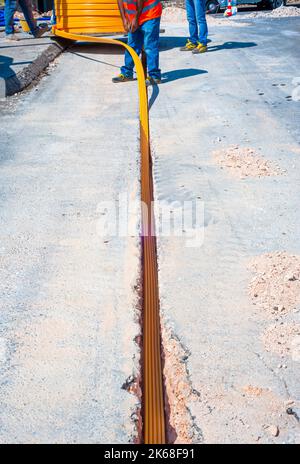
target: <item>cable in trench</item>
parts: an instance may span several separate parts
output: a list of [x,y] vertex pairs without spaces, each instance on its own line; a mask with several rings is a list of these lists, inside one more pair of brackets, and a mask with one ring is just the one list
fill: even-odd
[[121,46],[128,50],[134,60],[138,81],[140,116],[140,140],[141,162],[141,190],[142,212],[142,247],[143,291],[143,399],[142,413],[143,417],[143,436],[145,444],[166,444],[165,418],[161,350],[160,319],[157,255],[156,249],[155,222],[153,208],[153,186],[150,145],[148,99],[143,66],[136,52],[130,47],[126,43],[112,39],[75,34],[54,28],[55,35],[68,39],[79,41],[117,45]]

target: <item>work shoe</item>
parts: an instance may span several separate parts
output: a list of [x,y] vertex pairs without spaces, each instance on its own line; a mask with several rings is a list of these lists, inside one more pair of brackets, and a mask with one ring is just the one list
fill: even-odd
[[117,76],[113,78],[112,77],[112,82],[114,83],[118,83],[132,81],[135,79],[132,77],[128,77],[121,73]]
[[50,29],[48,25],[39,26],[34,32],[34,38],[38,38],[42,37],[45,33],[49,31]]
[[188,39],[186,45],[180,48],[180,51],[194,51],[192,50],[196,49],[197,46],[198,45],[193,43],[189,40]]
[[145,81],[147,87],[155,85],[157,85],[161,84],[161,79],[155,78],[148,76]]
[[5,37],[5,41],[9,42],[12,41],[17,41],[21,40],[15,35],[17,34],[13,33],[11,34],[7,34]]
[[194,54],[198,54],[207,52],[207,45],[205,45],[199,42],[197,46],[192,52]]

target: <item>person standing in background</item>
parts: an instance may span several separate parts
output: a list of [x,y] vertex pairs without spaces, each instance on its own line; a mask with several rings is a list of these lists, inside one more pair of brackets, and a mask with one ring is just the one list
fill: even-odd
[[[161,71],[159,67],[159,45],[160,23],[162,12],[162,5],[160,0],[117,0],[125,31],[128,32],[128,45],[132,47],[139,56],[143,48],[147,58],[147,63],[148,75],[146,81],[146,86],[159,84],[161,81]],[[125,62],[120,74],[112,79],[113,83],[125,82],[133,80],[134,62],[129,52],[125,50]]]
[[208,35],[208,28],[206,18],[206,0],[186,0],[186,6],[187,18],[189,25],[189,30],[190,36],[185,46],[180,48],[181,51],[192,51],[193,54],[203,53],[207,51]]
[[40,38],[43,34],[49,30],[48,27],[39,27],[37,26],[33,16],[32,7],[30,0],[5,0],[5,8],[4,12],[5,24],[5,32],[7,41],[18,41],[19,39],[15,33],[14,24],[14,16],[17,9],[18,5],[20,6],[25,19],[27,23],[34,38]]

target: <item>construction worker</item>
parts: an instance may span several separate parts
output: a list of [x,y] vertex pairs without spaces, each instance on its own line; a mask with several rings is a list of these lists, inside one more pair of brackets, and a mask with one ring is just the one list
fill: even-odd
[[[160,0],[117,0],[125,31],[128,31],[128,45],[132,47],[139,56],[143,48],[147,58],[148,76],[145,82],[147,86],[161,83],[161,71],[159,68],[159,39],[160,23],[162,12],[162,5]],[[124,82],[133,80],[134,62],[129,52],[125,50],[125,64],[121,69],[121,73],[116,77],[111,80],[115,83]]]
[[203,53],[207,51],[208,35],[208,28],[206,18],[206,0],[186,0],[186,4],[187,18],[189,25],[189,30],[190,36],[185,46],[180,48],[181,51],[192,51],[193,54]]

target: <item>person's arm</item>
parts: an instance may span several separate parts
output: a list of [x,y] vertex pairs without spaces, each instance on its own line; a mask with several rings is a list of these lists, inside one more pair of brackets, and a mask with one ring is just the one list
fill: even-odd
[[130,30],[132,31],[130,32],[134,32],[138,29],[139,23],[139,18],[142,12],[144,5],[144,1],[146,0],[137,0],[137,12],[133,20],[132,21]]
[[123,2],[123,0],[118,0],[118,6],[121,16],[125,31],[128,32],[130,28],[130,25],[126,16],[125,13]]

